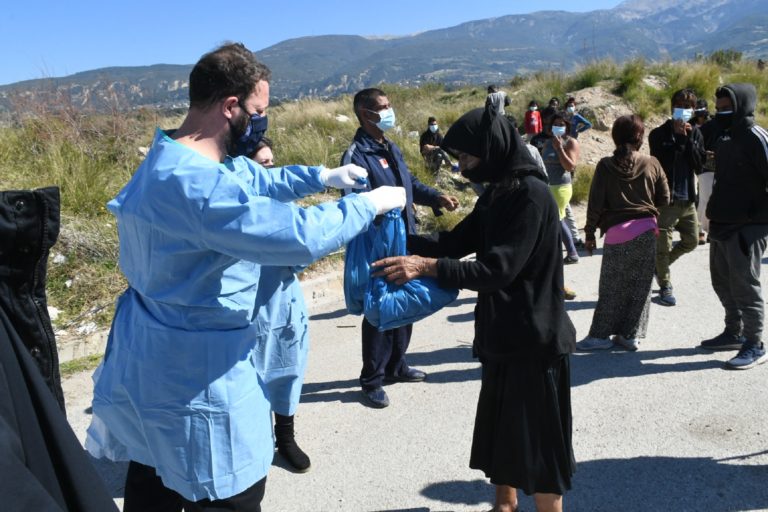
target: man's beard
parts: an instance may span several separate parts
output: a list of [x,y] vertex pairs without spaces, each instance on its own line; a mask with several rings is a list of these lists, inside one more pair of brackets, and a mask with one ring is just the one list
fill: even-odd
[[229,122],[229,129],[225,136],[225,145],[227,152],[227,154],[231,156],[235,154],[238,139],[245,133],[251,116],[246,116],[244,111],[233,120]]

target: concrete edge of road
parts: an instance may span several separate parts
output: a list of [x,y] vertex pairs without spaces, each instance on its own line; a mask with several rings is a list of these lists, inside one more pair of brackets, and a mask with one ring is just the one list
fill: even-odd
[[[78,335],[74,334],[57,335],[57,345],[59,356],[59,362],[62,363],[94,355],[104,353],[106,346],[109,329],[100,329],[88,334]],[[318,277],[300,283],[308,309],[343,298],[343,271],[333,271]]]

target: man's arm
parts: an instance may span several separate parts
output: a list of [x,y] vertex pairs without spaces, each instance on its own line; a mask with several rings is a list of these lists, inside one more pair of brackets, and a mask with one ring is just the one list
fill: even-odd
[[700,130],[696,127],[692,127],[688,139],[687,139],[684,152],[689,166],[696,174],[700,174],[703,169],[704,163],[706,160],[706,153],[703,136]]
[[768,191],[768,131],[758,125],[754,125],[751,130],[752,137],[751,152],[751,161],[756,170],[766,183],[766,188]]

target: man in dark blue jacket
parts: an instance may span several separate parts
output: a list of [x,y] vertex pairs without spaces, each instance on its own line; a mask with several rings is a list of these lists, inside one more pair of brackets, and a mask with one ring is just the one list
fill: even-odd
[[[343,164],[353,163],[367,169],[370,188],[392,185],[404,187],[406,192],[406,206],[402,212],[409,236],[416,233],[413,211],[413,203],[429,206],[436,210],[443,207],[450,211],[458,207],[458,201],[455,197],[446,195],[422,183],[411,174],[399,148],[395,143],[385,137],[384,132],[395,127],[395,113],[386,95],[381,89],[370,88],[359,91],[354,97],[353,108],[360,124],[352,143],[341,159]],[[422,382],[426,376],[425,372],[409,367],[404,357],[409,345],[412,331],[412,325],[380,332],[364,318],[362,324],[362,348],[363,366],[360,377],[364,398],[368,404],[379,409],[389,406],[389,400],[382,386],[384,382]]]
[[721,133],[714,145],[715,165],[714,187],[706,212],[710,222],[710,269],[712,285],[725,310],[725,332],[701,343],[702,348],[713,350],[739,350],[738,354],[726,363],[727,368],[748,369],[765,362],[768,358],[762,338],[764,311],[760,274],[763,254],[768,246],[768,131],[754,123],[754,113],[757,103],[756,89],[752,84],[736,83],[723,86],[716,91],[716,122]]

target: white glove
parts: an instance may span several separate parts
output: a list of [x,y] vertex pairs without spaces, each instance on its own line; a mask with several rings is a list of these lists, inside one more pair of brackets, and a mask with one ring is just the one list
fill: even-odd
[[364,168],[354,164],[349,164],[336,168],[323,168],[319,174],[319,178],[324,186],[328,186],[340,189],[348,188],[359,189],[363,189],[367,187],[367,172]]
[[386,186],[382,186],[368,192],[359,193],[360,196],[365,198],[372,202],[377,211],[377,215],[385,213],[393,209],[398,208],[403,209],[406,204],[406,193],[404,187]]

